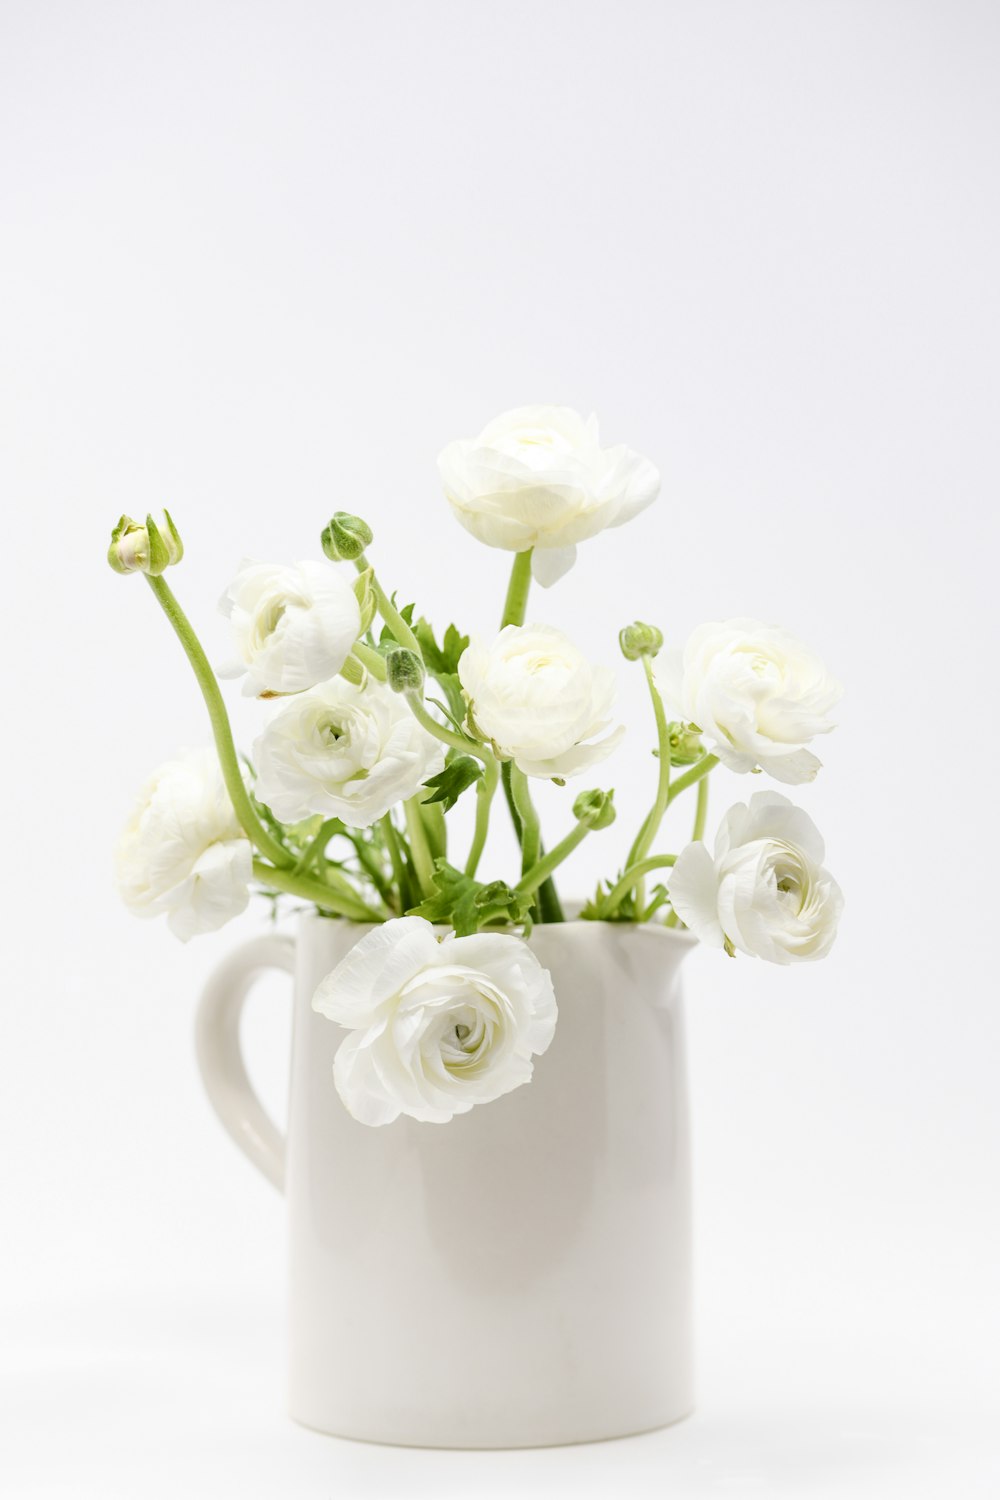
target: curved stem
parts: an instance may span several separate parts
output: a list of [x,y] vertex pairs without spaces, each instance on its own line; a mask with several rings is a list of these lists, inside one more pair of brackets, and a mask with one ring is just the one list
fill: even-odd
[[522,875],[527,873],[538,862],[540,855],[540,825],[538,815],[530,796],[527,777],[517,766],[512,763],[510,777],[511,794],[520,820],[521,827],[520,836],[522,852]]
[[659,753],[659,765],[657,790],[653,806],[633,844],[626,863],[631,866],[639,862],[649,849],[657,833],[670,799],[671,755],[665,708],[662,699],[654,681],[651,656],[645,655],[641,658],[652,703],[656,727]]
[[621,901],[646,875],[659,868],[674,866],[677,855],[661,855],[648,858],[626,870],[621,878],[600,904],[600,919],[610,917]]
[[465,874],[470,877],[475,876],[487,838],[491,806],[499,778],[499,769],[496,761],[492,757],[485,764],[485,775],[476,788],[476,816],[473,838],[465,868]]
[[464,754],[471,754],[485,763],[493,758],[490,752],[480,743],[458,734],[441,724],[431,716],[420,699],[415,693],[405,693],[405,697],[411,711],[423,727],[435,738]]
[[384,659],[380,653],[358,640],[352,649],[352,653],[367,669],[371,675],[381,682],[386,682],[387,671]]
[[[378,610],[399,645],[411,650],[422,660],[422,653],[415,635],[382,587],[373,569],[371,583]],[[359,574],[371,567],[365,555],[361,554],[354,562]]]
[[145,578],[178,637],[192,667],[208,711],[223,778],[238,821],[251,842],[279,868],[287,868],[294,864],[294,858],[269,832],[254,809],[241,771],[225,706],[217,680],[199,640],[164,577],[145,574]]
[[558,866],[574,851],[591,830],[586,822],[578,822],[570,833],[524,875],[515,888],[520,894],[531,894],[541,886]]
[[337,829],[342,826],[339,818],[334,818],[324,821],[299,858],[293,869],[295,875],[308,873],[316,859],[323,852]]
[[501,622],[501,630],[509,625],[523,625],[526,607],[532,579],[531,568],[532,548],[515,555]]
[[319,879],[305,875],[298,875],[286,869],[277,869],[256,858],[253,862],[253,873],[256,880],[265,887],[301,897],[323,909],[359,922],[382,922],[385,914],[369,906],[356,896],[350,900]]
[[703,756],[684,774],[676,779],[670,787],[668,797],[668,806],[684,791],[690,786],[698,782],[719,764],[719,759],[710,752]]

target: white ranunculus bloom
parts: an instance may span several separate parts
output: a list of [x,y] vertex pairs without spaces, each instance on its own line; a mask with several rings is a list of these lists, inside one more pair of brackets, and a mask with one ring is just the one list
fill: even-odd
[[813,653],[786,631],[749,618],[704,624],[693,632],[682,652],[661,653],[653,667],[657,685],[670,710],[699,727],[714,754],[731,770],[744,773],[759,767],[787,785],[814,780],[822,762],[804,747],[815,737],[835,727],[827,716],[842,696],[842,688]]
[[117,884],[123,900],[132,913],[145,918],[167,913],[168,927],[181,941],[219,928],[247,907],[252,869],[252,848],[238,823],[213,748],[189,752],[163,765],[147,783],[123,832],[117,850]]
[[659,490],[659,473],[651,462],[624,446],[600,447],[597,420],[560,406],[529,406],[506,412],[487,425],[476,439],[451,442],[437,460],[446,496],[460,522],[478,539],[491,546],[515,552],[535,548],[532,563],[535,578],[546,587],[572,567],[577,543],[631,519],[654,500]]
[[495,744],[502,758],[512,760],[526,775],[548,779],[574,776],[607,757],[625,732],[622,726],[598,739],[609,727],[615,692],[614,675],[609,668],[592,666],[560,630],[545,625],[506,626],[489,645],[474,637],[458,662],[458,673],[476,730]]
[[247,695],[298,693],[339,674],[361,631],[360,607],[349,579],[336,565],[311,560],[294,565],[258,564],[245,560],[219,604],[221,611],[229,618],[238,651],[238,660],[220,671],[220,676],[247,676],[244,691]]
[[780,964],[823,958],[832,946],[843,904],[842,892],[823,866],[824,842],[809,816],[780,793],[763,791],[728,811],[716,837],[714,860],[703,842],[689,844],[681,853],[667,881],[673,907],[695,935],[708,945],[733,949]]
[[334,1065],[335,1088],[352,1116],[368,1126],[384,1125],[404,1114],[421,1121],[443,1123],[481,1103],[492,1101],[531,1080],[534,1056],[544,1053],[553,1037],[558,1014],[551,979],[526,943],[515,935],[483,933],[439,942],[430,923],[413,916],[392,920],[370,931],[320,984],[311,1003],[317,1012],[351,1030],[337,1049]]
[[290,824],[316,814],[339,818],[352,827],[368,827],[398,803],[416,794],[423,783],[445,767],[445,747],[419,724],[401,696],[370,678],[364,688],[354,687],[340,677],[297,696],[278,712],[254,743],[255,794],[281,820]]

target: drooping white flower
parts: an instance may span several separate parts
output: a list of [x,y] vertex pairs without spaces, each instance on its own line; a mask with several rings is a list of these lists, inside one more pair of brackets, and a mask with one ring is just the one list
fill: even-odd
[[317,1012],[351,1030],[336,1050],[333,1078],[339,1095],[354,1118],[370,1126],[388,1124],[402,1113],[420,1121],[443,1123],[481,1103],[492,1101],[531,1080],[534,1056],[544,1053],[553,1037],[558,1014],[551,979],[526,943],[515,935],[483,933],[439,942],[430,923],[413,916],[392,920],[371,930],[320,984],[311,1003]]
[[842,688],[815,654],[783,629],[743,618],[705,624],[694,631],[682,652],[664,652],[655,660],[655,681],[666,703],[686,721],[698,725],[713,753],[731,770],[744,773],[759,767],[783,783],[796,784],[814,780],[822,762],[804,747],[816,736],[835,728],[828,716],[842,695]]
[[336,678],[290,700],[273,718],[255,742],[256,794],[282,822],[297,822],[315,814],[339,818],[352,827],[369,827],[397,803],[415,795],[423,783],[445,767],[445,747],[419,724],[402,698],[371,678],[362,689]]
[[339,674],[362,629],[359,604],[347,575],[336,566],[312,560],[293,565],[244,563],[220,602],[220,610],[229,618],[239,659],[219,673],[223,676],[247,675],[244,691],[246,695],[298,693]]
[[703,842],[689,844],[681,853],[667,881],[673,907],[698,938],[710,946],[731,948],[779,964],[822,958],[833,944],[843,903],[841,889],[823,866],[824,842],[810,817],[781,793],[762,791],[727,812],[716,837],[714,859]]
[[490,546],[516,552],[533,548],[533,574],[544,587],[553,583],[573,565],[577,543],[630,520],[654,500],[659,490],[659,473],[651,462],[624,446],[600,448],[597,418],[586,419],[567,407],[536,405],[508,411],[490,422],[475,439],[451,442],[439,456],[438,463],[445,493],[458,519],[473,535]]
[[238,823],[213,749],[208,748],[185,753],[160,767],[144,788],[120,839],[116,859],[118,889],[130,912],[144,918],[166,913],[170,930],[182,941],[219,928],[247,907],[252,864],[252,848]]
[[561,631],[546,625],[505,626],[489,645],[474,637],[458,662],[458,673],[476,730],[495,744],[502,758],[512,760],[525,775],[543,778],[571,778],[608,756],[625,732],[620,726],[607,735],[615,693],[614,675],[608,667],[593,667]]

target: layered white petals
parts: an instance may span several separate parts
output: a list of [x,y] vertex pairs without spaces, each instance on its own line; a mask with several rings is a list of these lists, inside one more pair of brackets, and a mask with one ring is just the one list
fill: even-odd
[[749,618],[704,624],[694,631],[682,652],[661,652],[654,667],[657,686],[670,709],[686,722],[697,724],[711,750],[731,771],[748,772],[758,767],[788,785],[814,780],[822,762],[805,747],[817,735],[829,732],[834,726],[828,716],[842,695],[842,689],[817,656],[787,632]]
[[578,775],[610,754],[625,731],[621,726],[608,734],[615,694],[614,674],[608,668],[592,666],[562,632],[547,625],[506,626],[489,645],[474,637],[460,659],[458,673],[476,730],[495,744],[502,758],[512,760],[526,775],[543,778],[563,778]]
[[216,930],[244,910],[248,903],[253,851],[236,818],[214,750],[206,749],[186,753],[160,767],[144,788],[118,843],[116,862],[117,885],[123,900],[132,913],[145,918],[166,913],[169,929],[184,942],[198,934]]
[[295,697],[276,714],[255,742],[256,794],[282,822],[294,823],[316,814],[339,818],[352,827],[369,827],[395,805],[416,794],[422,784],[445,767],[445,747],[419,724],[402,698],[372,679],[362,689],[336,678]]
[[534,547],[533,570],[538,581],[547,587],[572,566],[577,543],[631,519],[654,500],[659,490],[659,474],[651,462],[625,447],[600,448],[596,417],[585,419],[572,409],[555,406],[529,406],[506,412],[487,425],[476,439],[451,442],[437,460],[445,492],[457,518],[475,537],[491,546],[517,552]]
[[295,565],[257,564],[245,561],[220,602],[220,610],[229,618],[239,659],[221,671],[220,676],[247,676],[243,691],[250,696],[266,693],[298,693],[339,674],[361,631],[360,608],[347,574],[331,564],[309,560]]
[[681,918],[706,945],[731,948],[780,964],[822,958],[832,947],[843,903],[842,892],[822,863],[825,852],[822,838],[809,816],[780,793],[763,791],[730,809],[719,828],[713,857],[702,842],[690,844],[682,852],[667,880],[672,903]]
[[521,937],[503,934],[480,934],[438,942],[431,924],[419,917],[403,917],[371,930],[320,984],[312,1000],[314,1010],[349,1029],[334,1058],[334,1080],[339,1095],[355,1119],[372,1126],[390,1123],[402,1113],[420,1121],[443,1123],[481,1103],[490,1102],[531,1079],[534,1056],[545,1052],[554,1034],[557,1012],[551,978]]

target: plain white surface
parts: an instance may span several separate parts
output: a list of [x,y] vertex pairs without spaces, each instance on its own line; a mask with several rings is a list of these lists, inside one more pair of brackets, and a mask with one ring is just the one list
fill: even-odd
[[[1,1054],[0,1484],[14,1497],[556,1494],[995,1496],[1000,1485],[995,919],[998,212],[996,177],[998,14],[991,4],[425,4],[75,5],[8,0],[0,8],[0,235],[4,533],[4,996]],[[583,546],[575,572],[531,607],[612,664],[618,626],[638,614],[680,639],[701,619],[751,612],[784,623],[822,652],[849,687],[820,781],[796,794],[821,824],[849,907],[829,962],[792,971],[696,953],[689,968],[696,1165],[700,1414],[659,1436],[594,1449],[481,1458],[356,1448],[296,1430],[281,1415],[282,1205],[233,1150],[198,1094],[190,1035],[196,992],[212,961],[262,921],[262,911],[188,948],[120,911],[110,886],[111,835],[150,766],[206,733],[199,699],[141,581],[114,578],[102,556],[117,513],[169,503],[189,550],[175,584],[217,659],[225,642],[213,605],[241,555],[306,557],[332,508],[359,509],[373,521],[380,572],[436,618],[488,630],[496,622],[509,559],[467,539],[440,501],[433,458],[444,442],[529,399],[597,409],[607,441],[628,441],[662,466],[663,498],[633,525]],[[632,733],[609,770],[621,821],[581,850],[578,891],[616,864],[652,791],[641,684],[620,662],[621,702]],[[278,979],[252,1000],[251,1064],[276,1115],[283,1109],[287,1005]],[[714,811],[745,794],[746,782],[719,775]],[[553,834],[569,819],[556,788],[544,810]],[[252,736],[255,707],[235,701],[237,728]]]

